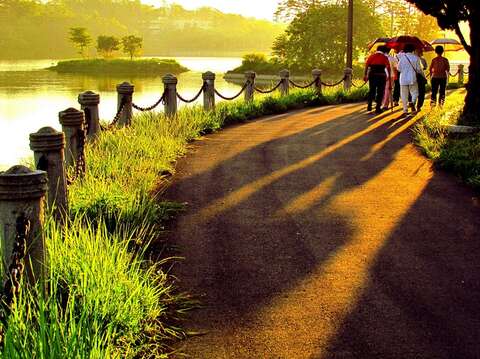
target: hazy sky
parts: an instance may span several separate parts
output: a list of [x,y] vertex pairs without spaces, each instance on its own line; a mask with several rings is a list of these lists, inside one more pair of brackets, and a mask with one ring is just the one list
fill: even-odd
[[[277,6],[279,0],[168,0],[165,2],[170,3],[174,2],[179,4],[188,9],[193,9],[204,6],[207,6],[215,8],[227,13],[235,13],[247,16],[272,20],[274,12]],[[160,6],[163,1],[161,0],[141,0],[143,3],[153,5]]]

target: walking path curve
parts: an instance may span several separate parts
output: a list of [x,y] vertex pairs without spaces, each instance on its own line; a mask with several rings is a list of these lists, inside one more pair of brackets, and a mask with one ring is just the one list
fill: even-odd
[[190,329],[207,333],[187,340],[185,349],[194,359],[244,358],[370,358],[435,358],[480,358],[480,205],[477,195],[450,175],[432,170],[432,166],[411,143],[411,129],[414,119],[400,119],[398,112],[375,116],[365,113],[364,105],[350,104],[304,110],[284,115],[268,117],[226,129],[192,144],[190,154],[179,162],[176,176],[166,194],[167,199],[190,203],[172,228],[171,239],[186,258],[173,269],[182,289],[200,295],[205,307],[193,314]]

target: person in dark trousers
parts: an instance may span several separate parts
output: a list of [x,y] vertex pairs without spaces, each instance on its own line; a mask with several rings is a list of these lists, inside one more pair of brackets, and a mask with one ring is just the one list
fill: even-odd
[[429,71],[431,78],[431,85],[432,89],[431,96],[431,106],[435,107],[437,103],[437,95],[439,95],[438,101],[441,107],[443,106],[445,99],[445,95],[448,77],[450,71],[450,67],[449,60],[442,56],[445,49],[441,46],[437,46],[435,49],[437,56],[432,61],[430,65]]
[[419,91],[416,110],[420,112],[422,108],[424,103],[426,91],[426,88],[427,80],[424,75],[424,71],[427,70],[428,67],[426,59],[423,56],[423,49],[420,49],[416,51],[418,57],[419,57],[422,69],[423,70],[420,74],[423,78],[424,79],[419,79],[418,84]]
[[374,99],[376,103],[376,108],[375,112],[378,114],[382,112],[382,104],[386,83],[391,70],[390,69],[390,64],[388,58],[383,51],[383,46],[379,46],[374,54],[370,55],[366,62],[365,69],[364,80],[369,82],[369,90],[367,110],[371,112]]
[[[393,79],[393,104],[395,107],[399,105],[400,95],[400,85],[399,81],[400,73],[399,73],[397,68],[395,66],[395,76]],[[394,56],[396,64],[398,64],[399,58],[405,53],[402,51],[398,52],[397,52],[395,56]]]

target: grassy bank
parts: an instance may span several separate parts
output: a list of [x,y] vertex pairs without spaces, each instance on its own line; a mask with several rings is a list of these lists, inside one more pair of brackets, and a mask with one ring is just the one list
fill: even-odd
[[[238,67],[227,72],[227,74],[243,74],[248,71],[253,71],[260,75],[269,75],[278,76],[280,71],[287,69],[290,71],[291,75],[311,77],[311,72],[314,68],[303,68],[295,64],[288,64],[280,61],[276,58],[272,58],[268,59],[264,54],[248,54],[243,57],[242,64]],[[323,79],[338,81],[344,74],[342,69],[338,71],[338,67],[334,67],[328,68],[322,67],[323,72]],[[354,74],[359,78],[363,77],[363,67],[357,64],[354,64]]]
[[465,91],[457,91],[447,97],[447,101],[444,108],[431,111],[425,114],[415,128],[415,139],[417,144],[422,150],[428,158],[432,159],[437,166],[456,174],[460,177],[467,183],[476,188],[480,188],[480,134],[463,135],[461,136],[449,134],[446,126],[451,125],[456,125],[460,120],[465,95]]
[[346,93],[341,90],[330,90],[320,97],[310,90],[296,91],[285,97],[260,97],[251,103],[237,102],[219,103],[215,112],[206,112],[198,107],[181,109],[175,119],[170,119],[159,113],[148,113],[135,116],[131,127],[118,129],[102,133],[96,142],[86,147],[87,171],[85,178],[69,187],[70,213],[71,219],[63,229],[56,227],[50,217],[45,231],[49,259],[46,292],[37,289],[24,290],[16,301],[5,326],[5,343],[1,357],[14,358],[157,358],[168,357],[173,343],[188,335],[181,328],[181,320],[186,312],[195,306],[188,296],[177,293],[173,280],[165,270],[163,263],[171,263],[167,258],[160,261],[150,253],[149,245],[153,242],[157,251],[161,246],[165,222],[181,207],[177,204],[162,202],[159,189],[163,187],[161,174],[174,171],[174,161],[186,151],[188,143],[204,133],[215,131],[228,124],[246,121],[264,115],[283,113],[293,109],[362,100],[366,94],[366,88]]
[[164,75],[168,73],[178,74],[188,71],[188,69],[182,66],[176,61],[172,59],[139,59],[135,60],[121,59],[92,59],[90,60],[77,60],[61,61],[55,66],[49,68],[47,69],[62,73],[77,73],[100,74],[136,74],[156,76],[157,75]]

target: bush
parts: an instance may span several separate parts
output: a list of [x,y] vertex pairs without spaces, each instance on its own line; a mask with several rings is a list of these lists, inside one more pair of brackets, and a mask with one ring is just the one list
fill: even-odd
[[445,126],[458,124],[461,119],[464,99],[464,92],[460,91],[448,96],[446,106],[442,109],[436,109],[427,113],[422,117],[420,122],[415,127],[415,140],[426,156],[433,160],[437,167],[453,172],[458,175],[467,183],[477,188],[480,188],[480,134],[476,134],[459,137],[449,134]]

